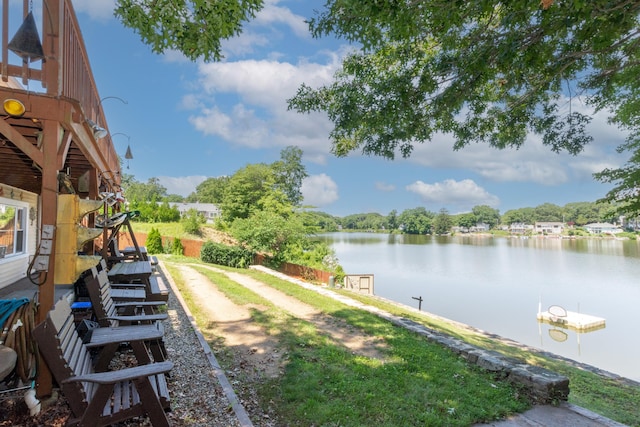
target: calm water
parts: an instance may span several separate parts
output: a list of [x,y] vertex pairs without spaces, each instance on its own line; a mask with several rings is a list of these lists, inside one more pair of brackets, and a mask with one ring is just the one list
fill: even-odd
[[[461,236],[451,237],[408,236],[364,233],[331,233],[320,236],[333,247],[347,274],[374,274],[376,295],[417,308],[419,302],[413,298],[423,297],[422,310],[429,312],[548,351],[640,381],[640,341],[638,337],[640,296],[640,242],[593,239],[568,240],[536,238],[526,239]],[[539,323],[536,318],[540,301],[544,310],[550,305],[561,305],[566,309],[605,318],[606,328],[586,333],[578,333]]]

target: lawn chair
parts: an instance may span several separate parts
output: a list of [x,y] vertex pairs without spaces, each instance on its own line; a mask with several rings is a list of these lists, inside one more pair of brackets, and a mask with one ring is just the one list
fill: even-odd
[[38,344],[40,352],[67,400],[72,412],[72,417],[68,420],[67,425],[76,426],[106,426],[135,417],[147,415],[153,426],[170,426],[165,411],[169,409],[169,393],[165,375],[173,368],[173,364],[168,361],[153,363],[107,372],[96,372],[93,366],[90,353],[87,346],[78,335],[68,302],[64,299],[59,301],[48,315],[46,320],[33,329],[33,336]]
[[[155,313],[159,306],[164,306],[163,302],[153,301],[114,303],[110,295],[110,284],[104,271],[98,272],[96,267],[91,267],[91,274],[85,277],[86,288],[90,298],[95,318],[101,328],[117,328],[130,325],[145,324],[151,324],[160,330],[164,331],[161,321],[168,318],[167,313]],[[162,361],[166,359],[167,353],[162,338],[148,342],[155,361]],[[121,315],[118,310],[124,311]]]

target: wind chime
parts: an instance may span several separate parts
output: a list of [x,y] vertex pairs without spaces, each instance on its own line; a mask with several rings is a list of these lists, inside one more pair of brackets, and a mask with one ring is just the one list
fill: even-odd
[[45,57],[39,35],[33,15],[32,11],[33,7],[33,1],[30,2],[29,12],[18,30],[6,47],[22,58],[24,63],[33,62],[39,60],[44,60]]

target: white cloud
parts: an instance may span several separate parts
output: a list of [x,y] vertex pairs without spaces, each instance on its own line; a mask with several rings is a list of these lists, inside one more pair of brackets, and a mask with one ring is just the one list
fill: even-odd
[[498,197],[489,193],[484,189],[476,184],[473,180],[467,179],[459,181],[449,179],[438,183],[428,184],[422,181],[417,181],[407,186],[406,190],[419,195],[423,202],[431,205],[444,206],[455,206],[461,208],[470,208],[477,205],[488,205],[494,207],[498,206],[500,202]]
[[574,180],[589,181],[593,180],[592,174],[601,170],[605,167],[615,167],[623,164],[624,156],[616,153],[615,148],[625,140],[624,133],[608,124],[604,113],[596,113],[588,130],[595,140],[576,156],[565,153],[554,153],[535,135],[530,135],[520,149],[510,148],[499,150],[482,143],[469,145],[457,151],[453,150],[453,138],[449,135],[437,134],[432,141],[415,144],[414,152],[408,161],[431,168],[446,169],[458,169],[474,172],[483,177],[496,182],[530,182],[550,186],[563,184]]
[[310,37],[309,27],[307,23],[305,23],[306,18],[300,15],[297,15],[291,12],[288,8],[279,7],[274,4],[278,2],[266,2],[264,8],[256,15],[255,24],[265,26],[269,26],[280,23],[285,24],[298,38]]
[[114,16],[115,0],[73,0],[73,6],[76,13],[85,13],[91,17],[91,19],[102,21],[106,21]]
[[256,148],[265,147],[283,147],[293,145],[300,147],[305,153],[305,159],[321,164],[325,163],[330,147],[328,136],[331,125],[325,114],[314,113],[306,115],[287,110],[286,100],[294,95],[301,82],[316,85],[328,82],[339,63],[338,56],[333,55],[328,64],[302,62],[294,64],[272,60],[251,60],[221,63],[199,64],[200,77],[197,92],[184,96],[183,105],[200,108],[190,119],[195,128],[206,135],[215,135],[221,137],[230,143]]
[[333,203],[339,199],[337,184],[333,180],[333,179],[325,174],[320,174],[318,175],[311,175],[304,179],[301,188],[305,205],[309,205],[317,207],[321,207],[329,205]]
[[187,196],[191,193],[194,192],[197,186],[209,177],[203,176],[189,176],[179,177],[159,176],[158,179],[160,184],[166,188],[168,194],[177,194],[183,196]]

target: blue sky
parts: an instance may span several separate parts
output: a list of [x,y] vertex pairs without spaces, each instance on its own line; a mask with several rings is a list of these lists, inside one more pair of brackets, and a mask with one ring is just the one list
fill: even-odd
[[[490,205],[504,214],[507,210],[550,202],[560,205],[578,201],[594,201],[603,196],[610,187],[594,181],[591,174],[606,167],[619,166],[626,160],[614,151],[625,135],[608,125],[605,114],[595,115],[590,129],[596,140],[579,156],[553,154],[533,135],[521,149],[500,151],[478,144],[454,153],[450,136],[442,135],[416,147],[411,158],[391,161],[354,154],[346,158],[337,158],[330,153],[330,122],[322,114],[302,115],[287,110],[286,102],[303,82],[315,86],[329,82],[349,46],[336,39],[311,39],[304,21],[324,5],[323,1],[295,0],[268,0],[264,9],[240,36],[224,44],[225,61],[217,63],[190,62],[179,53],[153,54],[132,30],[124,28],[112,15],[114,0],[74,0],[74,4],[116,149],[122,158],[129,143],[134,157],[125,171],[144,183],[154,176],[172,193],[187,195],[205,178],[229,175],[248,164],[277,161],[284,146],[297,145],[304,151],[303,162],[309,174],[303,185],[304,203],[337,216],[368,212],[388,213],[422,206],[435,212],[445,207],[451,213],[467,212],[475,205]],[[586,109],[578,100],[572,107]]]

